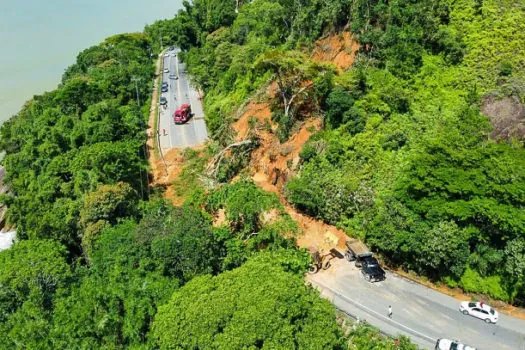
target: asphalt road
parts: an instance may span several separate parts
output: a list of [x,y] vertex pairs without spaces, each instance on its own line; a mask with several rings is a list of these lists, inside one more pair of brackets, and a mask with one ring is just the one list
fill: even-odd
[[[334,259],[331,269],[308,276],[308,281],[320,290],[323,296],[327,298],[337,307],[379,328],[384,332],[391,335],[403,334],[409,336],[413,342],[424,348],[433,349],[437,338],[445,338],[457,340],[480,349],[508,349],[525,350],[525,321],[501,314],[497,324],[487,324],[479,319],[461,314],[458,310],[460,301],[395,275],[387,272],[387,280],[380,282],[372,283],[365,281],[360,272],[354,265],[343,259]],[[387,315],[389,305],[393,306],[393,314],[390,320]]]
[[[185,64],[180,61],[178,55],[180,50],[176,49],[168,52],[163,58],[163,68],[169,68],[169,73],[162,73],[162,81],[169,83],[169,91],[160,95],[166,97],[168,101],[167,107],[160,106],[160,111],[158,127],[160,147],[164,153],[173,148],[181,148],[197,146],[203,144],[208,137],[204,116],[202,104],[197,91],[191,84],[185,68]],[[175,124],[173,118],[174,112],[184,103],[190,104],[193,116],[187,123],[180,125]],[[175,74],[179,79],[170,79],[169,74]]]

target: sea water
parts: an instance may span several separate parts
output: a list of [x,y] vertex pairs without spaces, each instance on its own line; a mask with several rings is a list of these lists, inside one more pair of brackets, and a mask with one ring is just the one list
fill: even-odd
[[60,81],[64,70],[75,61],[76,55],[82,50],[100,42],[106,37],[117,33],[142,31],[145,25],[159,19],[172,18],[182,6],[182,0],[0,0],[0,124],[19,111],[25,101],[38,94],[54,89]]

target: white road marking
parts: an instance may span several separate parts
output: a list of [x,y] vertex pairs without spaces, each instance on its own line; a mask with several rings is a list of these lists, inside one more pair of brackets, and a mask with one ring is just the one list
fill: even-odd
[[[176,61],[177,81],[177,86],[178,104],[182,106],[182,98],[180,85],[180,81],[179,64],[178,56],[177,54]],[[181,131],[180,136],[181,134],[182,142],[183,140],[182,145],[184,145],[188,146],[186,131],[184,127],[184,125],[175,125],[175,129],[176,128],[178,127]]]
[[313,282],[314,283],[325,289],[330,291],[339,297],[346,300],[346,301],[354,304],[361,308],[365,309],[368,312],[383,320],[396,325],[433,343],[436,341],[436,338],[431,337],[415,330],[396,321],[369,308],[366,306],[352,299],[347,297],[340,292],[328,287],[321,283],[317,281]]
[[[168,150],[171,148],[177,148],[192,147],[199,144],[207,139],[207,133],[205,121],[200,100],[197,100],[197,94],[196,90],[192,90],[192,85],[186,72],[184,63],[180,61],[178,55],[172,58],[171,54],[180,52],[177,49],[169,52],[170,56],[163,58],[164,65],[162,68],[162,81],[169,83],[169,90],[166,94],[168,100],[168,104],[165,109],[161,107],[159,113],[160,121],[158,125],[159,138],[162,150]],[[178,125],[174,123],[173,116],[174,112],[184,103],[188,103],[195,116],[183,125]],[[161,132],[164,128],[170,135],[165,135]],[[164,73],[164,68],[168,68],[169,73]],[[174,75],[175,80],[169,78],[170,75]],[[187,91],[182,90],[187,88]],[[187,81],[180,81],[184,79]]]
[[[188,98],[190,105],[190,107],[193,114],[194,109],[191,100],[191,89],[189,79],[189,77],[187,77],[186,80],[188,92]],[[192,119],[191,122],[195,136],[195,140],[198,141],[198,133],[196,129],[196,123],[192,122],[194,121]]]

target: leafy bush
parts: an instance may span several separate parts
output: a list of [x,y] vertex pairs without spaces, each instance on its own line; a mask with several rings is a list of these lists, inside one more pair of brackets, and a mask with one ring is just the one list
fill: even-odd
[[354,349],[377,349],[400,350],[416,350],[417,346],[411,343],[409,339],[404,335],[397,339],[390,339],[381,334],[377,329],[366,323],[361,322],[358,324],[353,326],[348,335],[349,343],[350,344],[349,348]]
[[510,302],[512,301],[515,295],[515,291],[510,293],[504,289],[503,284],[502,277],[498,275],[486,277],[482,277],[475,271],[468,267],[459,282],[460,287],[467,292],[471,292],[485,294],[497,299]]
[[211,193],[207,200],[206,205],[207,210],[213,214],[223,207],[226,211],[226,217],[230,223],[232,230],[241,236],[245,236],[251,233],[259,231],[262,227],[261,216],[264,211],[268,211],[273,208],[282,208],[276,196],[265,192],[257,187],[252,181],[244,178],[232,184],[226,185]]

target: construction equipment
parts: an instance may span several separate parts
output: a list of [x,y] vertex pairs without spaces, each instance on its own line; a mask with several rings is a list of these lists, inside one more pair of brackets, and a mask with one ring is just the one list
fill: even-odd
[[309,247],[309,252],[312,259],[312,262],[309,269],[309,273],[313,274],[317,273],[320,269],[327,270],[331,265],[331,260],[335,258],[342,258],[342,253],[337,247],[333,248],[328,251],[323,250],[316,247]]
[[345,245],[347,249],[344,254],[345,258],[349,261],[355,261],[355,266],[361,269],[361,272],[366,280],[370,282],[377,281],[383,281],[386,277],[386,273],[381,267],[377,259],[373,257],[373,254],[365,244],[360,241],[356,239],[352,239],[345,242]]
[[[363,243],[357,239],[351,239],[345,242],[347,250],[344,255],[347,260],[350,261],[360,260],[366,257],[370,257],[373,255],[370,251],[368,247]],[[359,263],[355,265],[359,267]]]

